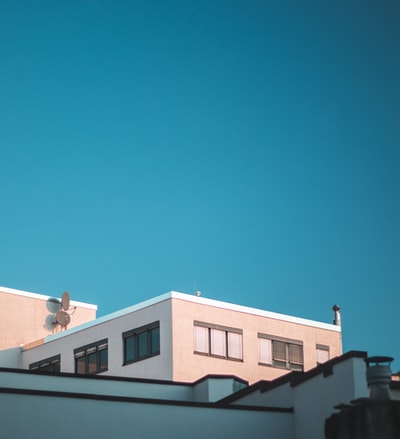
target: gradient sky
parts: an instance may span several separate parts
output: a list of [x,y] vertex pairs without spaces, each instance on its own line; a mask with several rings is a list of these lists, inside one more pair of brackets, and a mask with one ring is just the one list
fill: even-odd
[[197,289],[206,297],[331,323],[333,303],[342,307],[344,350],[367,350],[370,355],[393,355],[395,372],[400,369],[399,331],[400,285],[400,4],[399,0],[247,1],[129,1],[115,0],[43,1],[1,0],[0,5],[0,197],[0,285],[55,296],[67,290],[75,300],[98,304],[100,316],[171,290],[193,293]]

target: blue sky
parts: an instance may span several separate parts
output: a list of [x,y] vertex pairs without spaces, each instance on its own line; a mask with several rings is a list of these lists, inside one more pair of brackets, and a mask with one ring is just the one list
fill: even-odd
[[0,285],[56,296],[67,290],[75,300],[98,304],[100,316],[171,290],[193,293],[197,289],[206,297],[327,322],[332,320],[331,306],[337,302],[342,308],[344,350],[366,350],[372,355],[394,355],[394,370],[400,370],[400,347],[391,341],[398,335],[400,273],[400,5],[399,1],[198,1],[5,1],[0,2],[0,146],[1,170]]

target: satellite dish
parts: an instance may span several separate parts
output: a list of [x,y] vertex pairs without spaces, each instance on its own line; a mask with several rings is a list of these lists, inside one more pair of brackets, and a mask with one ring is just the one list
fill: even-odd
[[62,306],[60,300],[55,298],[49,298],[46,303],[47,310],[51,313],[54,314],[59,311],[60,311]]
[[63,311],[58,311],[56,314],[56,321],[62,326],[66,326],[70,323],[71,319],[70,315],[67,312]]
[[64,292],[62,295],[62,297],[61,301],[62,307],[64,311],[68,310],[70,306],[70,296],[68,292]]
[[51,314],[47,316],[45,322],[45,326],[47,330],[52,331],[55,327],[57,324],[57,322],[55,316],[52,314]]
[[[46,318],[44,327],[50,331],[54,331],[57,325],[61,325],[65,330],[67,326],[71,321],[71,315],[66,312],[70,309],[70,296],[68,292],[63,292],[61,300],[54,298],[49,298],[46,304],[47,308],[52,314]],[[75,312],[77,306],[74,306],[71,314]]]

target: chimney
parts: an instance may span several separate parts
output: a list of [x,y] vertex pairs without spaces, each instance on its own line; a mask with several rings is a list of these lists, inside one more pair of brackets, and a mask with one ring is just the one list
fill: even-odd
[[393,357],[377,356],[369,357],[365,359],[367,367],[366,375],[369,391],[369,398],[373,400],[390,400],[390,390],[391,374],[390,364],[393,360]]
[[332,308],[332,309],[334,313],[334,317],[333,324],[339,326],[341,326],[341,321],[340,308],[338,305],[334,305]]

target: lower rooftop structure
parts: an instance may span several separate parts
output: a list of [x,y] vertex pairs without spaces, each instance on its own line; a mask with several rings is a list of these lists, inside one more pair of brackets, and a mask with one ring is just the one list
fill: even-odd
[[[193,383],[180,383],[168,381],[115,377],[100,375],[83,375],[55,372],[30,371],[18,369],[0,368],[0,422],[3,438],[26,437],[44,437],[50,431],[60,439],[70,438],[72,434],[87,438],[109,437],[122,438],[131,435],[153,439],[166,436],[177,438],[214,438],[227,437],[237,439],[251,435],[257,437],[288,439],[314,439],[324,438],[325,420],[350,401],[365,401],[368,397],[368,388],[366,380],[366,353],[354,351],[328,361],[306,372],[293,372],[272,381],[262,381],[249,385],[241,379],[233,376],[206,376]],[[400,388],[395,384],[391,390],[393,399],[390,403],[392,413],[398,413]],[[384,406],[377,406],[379,410],[385,410]],[[379,436],[363,436],[371,439]],[[335,439],[339,436],[326,436]],[[341,436],[349,439],[354,436]]]

